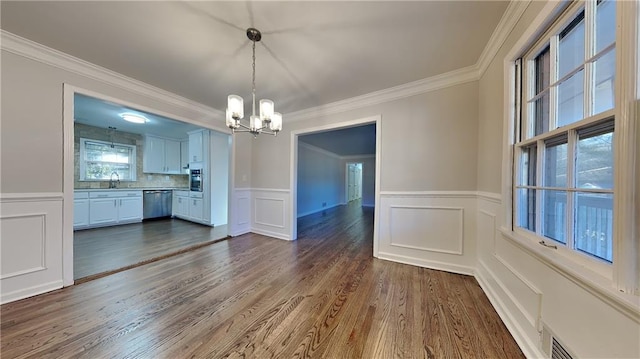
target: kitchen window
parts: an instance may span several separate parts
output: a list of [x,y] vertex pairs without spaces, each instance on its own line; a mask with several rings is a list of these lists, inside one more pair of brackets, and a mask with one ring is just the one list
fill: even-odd
[[519,100],[514,149],[514,229],[536,236],[542,245],[556,248],[569,258],[611,277],[611,265],[614,260],[614,198],[617,194],[614,189],[614,156],[616,101],[615,85],[616,77],[616,4],[613,0],[596,1],[592,0],[572,4],[522,58],[516,62],[516,89]]
[[121,181],[136,181],[136,146],[81,138],[80,141],[80,181],[108,181],[116,178]]

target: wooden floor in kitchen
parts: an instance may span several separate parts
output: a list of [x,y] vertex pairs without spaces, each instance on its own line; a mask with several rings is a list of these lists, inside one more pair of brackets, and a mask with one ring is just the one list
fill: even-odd
[[372,258],[373,211],[356,205],[347,205],[303,218],[299,222],[299,241],[290,242],[253,234],[240,236],[106,277],[0,307],[2,358],[208,358],[237,357],[270,358],[314,357],[337,358],[524,358],[522,353],[473,277],[447,273]]
[[171,255],[187,249],[227,237],[227,225],[211,227],[179,219],[164,218],[155,220],[150,220],[139,223],[75,231],[74,236],[74,279],[90,278],[95,276],[112,272]]

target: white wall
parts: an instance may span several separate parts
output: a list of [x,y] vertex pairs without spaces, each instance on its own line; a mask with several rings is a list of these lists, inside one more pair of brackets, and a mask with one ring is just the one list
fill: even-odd
[[230,150],[231,139],[229,134],[215,131],[210,131],[210,150],[211,162],[209,178],[211,179],[211,224],[215,226],[226,225],[228,222],[229,185]]
[[344,172],[343,163],[337,155],[321,149],[314,146],[299,142],[298,147],[298,180],[297,203],[297,217],[301,217],[307,215],[326,209],[331,208],[344,203],[344,196],[340,196],[344,191]]

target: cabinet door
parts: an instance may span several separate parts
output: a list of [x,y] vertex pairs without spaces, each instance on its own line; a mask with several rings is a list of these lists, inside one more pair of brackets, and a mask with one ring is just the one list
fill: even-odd
[[181,173],[186,173],[185,168],[188,168],[189,160],[189,142],[186,140],[180,142],[180,152],[181,158],[180,163],[181,169]]
[[80,200],[74,200],[74,228],[84,227],[89,225],[89,199],[82,199]]
[[146,136],[145,138],[143,160],[143,173],[165,173],[165,140],[163,139],[150,136]]
[[180,142],[171,140],[165,140],[165,173],[176,174],[181,174],[181,152],[180,154],[181,147]]
[[189,216],[194,219],[199,220],[203,220],[204,214],[204,212],[203,199],[191,198],[189,198]]
[[179,197],[178,198],[178,211],[183,217],[187,217],[190,215],[189,212],[189,198],[187,197],[181,196]]
[[138,221],[142,220],[143,208],[142,197],[126,197],[124,198],[117,199],[119,207],[118,214],[118,222],[125,222]]
[[103,198],[99,199],[89,199],[89,220],[91,225],[113,224],[117,222],[118,210],[117,204],[119,199],[109,198]]
[[198,162],[203,161],[203,132],[200,131],[189,134],[189,143],[188,141],[189,149],[189,162]]

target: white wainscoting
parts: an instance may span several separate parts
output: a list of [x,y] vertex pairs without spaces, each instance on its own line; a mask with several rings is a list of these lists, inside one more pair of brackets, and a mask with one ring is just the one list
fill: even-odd
[[377,257],[383,259],[435,269],[470,275],[474,275],[475,257],[476,192],[437,191],[439,192],[380,192],[379,243]]
[[501,203],[499,195],[479,193],[477,200],[477,254],[478,258],[475,276],[485,293],[516,341],[527,357],[542,357],[543,353],[540,351],[537,340],[541,317],[543,295],[541,291],[504,259],[500,257],[497,248],[497,241],[503,240],[498,227],[498,215],[501,210]]
[[0,303],[7,303],[63,287],[62,274],[62,253],[63,249],[62,232],[62,209],[63,197],[62,193],[22,193],[18,194],[2,194],[0,198]]
[[290,191],[285,189],[276,189],[254,188],[251,192],[252,205],[251,232],[286,240],[290,240],[291,225],[289,212],[290,208]]
[[230,223],[229,234],[232,236],[238,236],[247,233],[251,231],[251,188],[238,188],[233,190],[232,195],[232,215],[230,219]]

